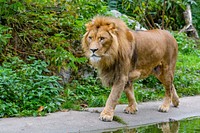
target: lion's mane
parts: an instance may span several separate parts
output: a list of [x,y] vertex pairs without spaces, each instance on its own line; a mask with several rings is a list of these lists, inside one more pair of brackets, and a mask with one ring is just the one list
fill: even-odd
[[118,82],[120,77],[124,74],[127,76],[131,66],[130,58],[133,58],[135,46],[134,44],[134,40],[133,36],[131,32],[126,25],[122,20],[110,17],[107,17],[99,16],[97,17],[96,17],[90,22],[86,24],[86,29],[87,31],[82,40],[82,46],[85,53],[89,50],[86,38],[88,34],[91,30],[98,30],[98,28],[102,27],[108,32],[112,34],[112,43],[110,49],[109,58],[102,60],[97,64],[91,64],[96,67],[97,67],[100,77],[104,85],[109,86],[113,85],[114,82]]

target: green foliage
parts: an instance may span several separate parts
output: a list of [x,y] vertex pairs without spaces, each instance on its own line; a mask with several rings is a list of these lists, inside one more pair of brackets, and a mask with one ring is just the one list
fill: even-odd
[[124,125],[128,125],[123,119],[118,116],[113,115],[115,116],[113,116],[113,121],[115,121],[119,123]]
[[10,30],[12,29],[6,26],[4,26],[0,24],[0,45],[1,43],[0,48],[0,54],[2,52],[5,46],[6,45],[7,45],[9,39],[12,38],[11,34],[8,33],[9,29]]
[[148,29],[158,28],[161,27],[166,29],[170,29],[177,30],[183,27],[185,22],[184,21],[183,17],[183,13],[186,8],[186,6],[188,3],[192,5],[193,5],[196,3],[192,0],[178,0],[174,1],[169,0],[165,0],[165,5],[163,0],[147,0],[149,1],[143,0],[138,1],[134,0],[120,0],[122,1],[118,3],[118,9],[122,12],[128,15],[133,17],[145,27]]
[[174,82],[180,96],[184,96],[200,94],[200,81],[199,83],[200,77],[200,71],[199,73],[200,67],[200,51],[197,47],[197,45],[193,39],[186,37],[188,36],[184,33],[179,33],[173,32],[173,34],[175,37],[177,41],[179,49],[178,60],[176,66],[176,70]]
[[[79,109],[81,104],[85,104],[91,107],[104,106],[107,98],[110,92],[110,89],[103,87],[99,79],[98,79],[91,77],[87,77],[89,78],[85,78],[78,80],[74,80],[71,84],[66,86],[66,90],[65,90],[64,94],[66,98],[65,100],[67,101],[63,106],[66,108],[72,108]],[[74,105],[78,105],[79,106],[74,106]]]
[[[80,45],[80,41],[85,31],[84,24],[90,19],[97,14],[104,14],[107,10],[104,1],[92,0],[87,1],[83,0],[72,0],[68,1],[64,0],[55,1],[43,0],[12,0],[14,1],[0,0],[0,58],[0,79],[1,77],[0,86],[0,105],[2,109],[0,112],[0,117],[14,116],[37,115],[43,115],[47,112],[53,112],[59,109],[62,102],[61,96],[62,88],[58,82],[60,78],[53,76],[47,76],[57,72],[62,68],[68,68],[74,75],[71,76],[77,76],[82,63],[83,65],[87,59],[82,57],[83,54]],[[81,94],[78,90],[82,90],[81,85],[77,85],[79,89],[71,91],[73,90],[66,89],[64,95],[70,95],[70,97],[63,96],[64,99],[70,99],[62,106],[70,106],[70,104],[74,98],[80,101],[83,97],[78,96]],[[104,103],[104,97],[97,98],[91,95],[94,100],[89,103],[95,105]],[[72,86],[74,83],[78,84],[78,81],[74,82],[68,86]],[[92,92],[85,90],[87,95]],[[15,57],[8,60],[7,57]],[[29,56],[34,57],[33,59],[28,58]],[[52,71],[48,72],[47,67]],[[73,98],[73,93],[77,95]],[[48,65],[44,62],[49,62]]]
[[[64,85],[64,89],[59,83],[60,78],[53,76],[46,76],[56,72],[63,68],[68,68],[75,76],[80,77],[80,70],[85,64],[86,60],[83,56],[80,45],[80,41],[85,31],[84,24],[90,19],[98,14],[106,14],[107,10],[106,3],[99,0],[52,0],[14,0],[10,1],[2,0],[0,2],[0,82],[0,113],[0,117],[34,115],[43,115],[48,112],[53,112],[60,109],[60,107],[76,109],[80,109],[81,106],[88,105],[89,107],[104,106],[107,98],[110,92],[110,88],[102,87],[100,80],[95,77],[81,78],[72,81],[71,83]],[[166,1],[166,9],[163,8],[163,0],[149,1],[123,0],[109,4],[115,4],[119,10],[140,22],[146,27],[153,28],[157,27],[155,24],[162,25],[161,19],[164,19],[164,28],[175,29],[183,28],[184,23],[182,14],[188,1],[191,5],[194,12],[194,23],[198,30],[198,26],[199,18],[198,13],[199,1],[197,4],[191,0]],[[179,55],[177,64],[177,68],[175,76],[175,85],[180,96],[200,94],[199,73],[200,59],[199,57],[200,53],[194,40],[187,38],[186,34],[181,34],[173,33],[177,40],[179,47]],[[164,96],[164,89],[157,79],[153,77],[148,78],[134,83],[136,98],[138,102],[143,101],[159,99]],[[124,93],[119,103],[127,103],[127,99]],[[121,18],[128,23],[127,17]],[[165,13],[163,18],[162,16],[163,9]],[[47,67],[54,71],[49,71]],[[134,24],[128,27],[134,27]],[[30,56],[33,58],[28,58]],[[49,62],[48,64],[44,62]]]
[[[48,112],[53,112],[60,109],[60,106],[63,101],[64,100],[60,98],[60,94],[62,90],[62,86],[58,83],[59,78],[55,76],[45,76],[44,73],[49,73],[49,70],[47,68],[48,64],[43,61],[32,58],[27,59],[31,63],[27,64],[18,58],[14,57],[3,62],[3,64],[0,68],[0,117],[16,116],[39,115],[43,115]],[[43,109],[39,110],[37,109],[42,107]]]
[[50,60],[52,65],[57,66],[59,71],[60,71],[61,67],[67,68],[71,68],[76,71],[78,70],[78,66],[74,63],[84,63],[86,60],[86,58],[77,58],[70,52],[64,49],[62,46],[58,45],[57,45],[55,49],[45,49],[44,51],[46,55],[48,55],[49,60]]
[[173,33],[173,34],[176,39],[178,44],[179,52],[183,53],[184,54],[191,54],[196,52],[198,51],[194,49],[197,47],[197,43],[196,45],[195,40],[188,38],[186,34],[184,33]]
[[184,96],[200,94],[200,81],[199,83],[200,77],[200,58],[200,54],[198,55],[194,53],[194,54],[187,55],[189,54],[182,54],[180,51],[178,58],[179,56],[178,61],[176,65],[176,70],[175,77],[174,81],[177,89],[180,96]]
[[199,16],[200,12],[200,9],[199,11],[200,7],[200,1],[196,1],[196,4],[193,4],[192,7],[192,11],[193,23],[198,32],[199,36],[200,34],[200,22],[199,24],[200,20],[200,14]]
[[[106,11],[106,7],[104,3],[97,0],[92,0],[86,1],[82,0],[70,1],[63,0],[57,1],[35,0],[24,0],[20,1],[16,0],[14,1],[0,1],[0,42],[4,41],[3,42],[3,48],[1,45],[0,61],[3,61],[7,55],[13,55],[18,56],[24,59],[30,55],[50,62],[50,66],[52,70],[60,69],[61,67],[68,68],[77,71],[79,65],[87,60],[84,58],[79,58],[80,54],[77,54],[77,50],[80,53],[80,41],[85,30],[83,25],[92,17],[97,14],[102,14]],[[12,40],[10,39],[12,36]]]
[[109,9],[112,10],[117,10],[118,4],[118,0],[108,0]]

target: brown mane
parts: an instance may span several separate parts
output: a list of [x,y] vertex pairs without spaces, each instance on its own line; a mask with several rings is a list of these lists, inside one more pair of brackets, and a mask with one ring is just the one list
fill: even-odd
[[[129,68],[131,63],[128,59],[132,58],[133,53],[135,44],[134,46],[133,44],[135,43],[133,38],[132,34],[125,23],[122,20],[114,18],[115,17],[109,17],[97,16],[99,17],[95,17],[90,23],[86,24],[86,28],[87,32],[102,27],[106,28],[104,29],[111,32],[115,34],[117,40],[114,41],[112,45],[113,45],[112,49],[113,49],[117,48],[115,53],[115,55],[111,56],[113,57],[106,60],[101,61],[96,67],[98,67],[100,77],[104,85],[108,86],[112,86],[114,82],[118,82],[119,78],[120,78],[121,74],[128,73],[127,68]],[[84,37],[82,41],[83,49],[86,50],[88,49],[85,43],[85,39]]]

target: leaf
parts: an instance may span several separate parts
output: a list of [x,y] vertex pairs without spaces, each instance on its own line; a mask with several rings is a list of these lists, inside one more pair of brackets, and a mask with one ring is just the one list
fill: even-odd
[[40,106],[37,111],[40,112],[42,112],[44,110],[44,106]]

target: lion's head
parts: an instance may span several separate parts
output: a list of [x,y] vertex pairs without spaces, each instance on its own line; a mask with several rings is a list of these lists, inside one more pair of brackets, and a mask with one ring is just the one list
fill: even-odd
[[98,67],[98,68],[107,67],[113,64],[118,60],[122,58],[126,58],[127,54],[131,54],[130,50],[132,46],[133,45],[129,44],[133,42],[133,37],[131,33],[125,23],[119,19],[108,17],[107,17],[100,16],[96,17],[90,22],[86,24],[86,28],[87,32],[85,34],[82,40],[82,46],[85,53],[86,57],[88,57],[92,65]]

